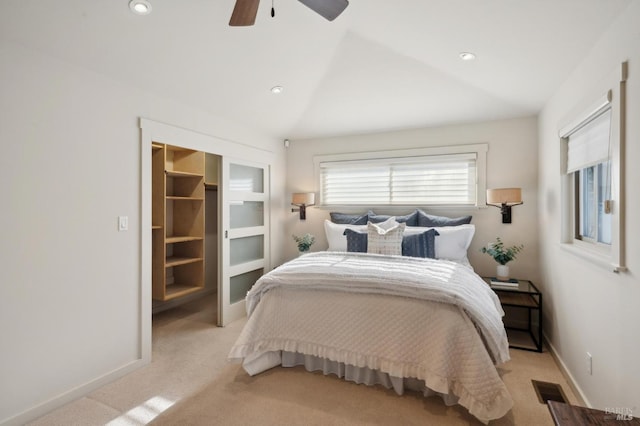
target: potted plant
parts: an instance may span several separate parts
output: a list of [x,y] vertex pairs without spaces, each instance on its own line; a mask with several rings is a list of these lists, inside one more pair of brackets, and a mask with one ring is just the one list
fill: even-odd
[[500,237],[497,237],[495,243],[490,243],[485,247],[481,248],[481,252],[489,254],[498,263],[497,268],[497,279],[503,281],[509,281],[509,268],[507,263],[515,259],[517,254],[525,247],[523,245],[506,247]]
[[298,247],[299,255],[309,251],[311,246],[315,241],[315,237],[308,233],[301,236],[292,235]]

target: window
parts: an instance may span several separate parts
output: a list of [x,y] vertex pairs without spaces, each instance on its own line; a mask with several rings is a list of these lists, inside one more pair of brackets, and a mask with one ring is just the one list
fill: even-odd
[[576,221],[577,225],[576,238],[583,241],[611,245],[612,213],[609,206],[612,201],[607,198],[610,194],[610,160],[576,171],[575,181],[577,185],[576,190]]
[[568,137],[567,172],[574,175],[574,194],[575,204],[574,213],[575,233],[574,238],[587,243],[611,245],[611,237],[612,214],[611,207],[611,173],[610,160],[611,142],[610,138],[611,128],[611,112],[610,103],[606,103],[603,108],[590,116],[578,129],[573,131]]
[[561,182],[562,248],[584,259],[591,264],[602,266],[615,272],[626,271],[625,262],[624,240],[625,236],[624,217],[624,152],[626,111],[625,110],[626,82],[628,75],[628,64],[623,62],[621,69],[615,71],[602,83],[610,88],[601,91],[607,93],[583,113],[578,115],[560,130],[562,167]]
[[365,205],[370,206],[399,205],[446,205],[475,206],[479,204],[478,197],[482,195],[480,202],[484,204],[484,172],[486,161],[486,144],[451,147],[443,147],[412,150],[377,152],[316,157],[316,162],[320,183],[320,197],[322,205],[331,206]]

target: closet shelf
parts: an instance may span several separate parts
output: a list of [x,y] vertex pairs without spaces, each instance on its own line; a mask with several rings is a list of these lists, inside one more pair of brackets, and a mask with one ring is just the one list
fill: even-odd
[[175,196],[168,196],[170,195],[166,196],[166,200],[170,200],[187,201],[204,201],[204,198],[202,197],[195,197]]
[[198,173],[179,171],[165,170],[165,174],[170,177],[179,178],[203,178],[204,175],[202,173]]
[[195,258],[191,257],[167,257],[165,261],[165,266],[166,268],[192,263],[204,261],[202,257]]
[[164,300],[169,300],[180,297],[203,290],[204,287],[190,285],[176,284],[171,284],[166,286],[165,295]]
[[196,241],[203,240],[203,237],[199,236],[173,236],[169,237],[165,237],[165,242],[168,244],[172,243],[176,243],[192,241]]

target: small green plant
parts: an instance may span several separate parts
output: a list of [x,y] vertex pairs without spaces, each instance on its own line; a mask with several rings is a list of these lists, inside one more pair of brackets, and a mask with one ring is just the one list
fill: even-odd
[[310,248],[315,241],[315,237],[312,235],[308,233],[307,233],[302,236],[291,235],[297,244],[299,252],[304,252],[309,251]]
[[505,265],[509,262],[515,259],[517,254],[525,247],[522,245],[505,248],[504,244],[499,236],[494,243],[489,243],[487,247],[481,248],[481,252],[489,254],[495,261],[502,265]]

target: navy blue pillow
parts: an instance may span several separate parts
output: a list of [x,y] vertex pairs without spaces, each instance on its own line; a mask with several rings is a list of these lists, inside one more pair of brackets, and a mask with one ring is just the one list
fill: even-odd
[[368,249],[367,238],[368,233],[364,232],[360,232],[350,229],[345,229],[343,235],[346,235],[347,241],[347,252],[362,252],[366,253]]
[[373,223],[378,223],[383,222],[391,217],[395,217],[395,220],[399,223],[406,223],[407,226],[418,226],[418,210],[408,214],[402,216],[384,215],[379,215],[370,210],[368,213],[368,220]]
[[[429,230],[418,234],[410,235],[404,235],[402,242],[402,255],[412,257],[435,258],[435,237],[440,234],[434,229]],[[343,234],[347,237],[347,252],[367,252],[368,244],[367,238],[368,234],[364,232],[360,232],[350,229],[346,229]]]
[[437,227],[456,226],[470,223],[472,219],[472,216],[466,216],[455,218],[451,218],[442,216],[430,215],[419,209],[417,210],[418,222],[417,226],[424,227]]
[[430,229],[430,230],[417,234],[403,236],[402,245],[402,256],[430,258],[435,259],[435,237],[440,234],[434,229]]
[[368,217],[367,213],[362,215],[356,214],[347,214],[335,212],[330,212],[331,222],[338,224],[347,224],[362,225],[366,225],[368,221]]

